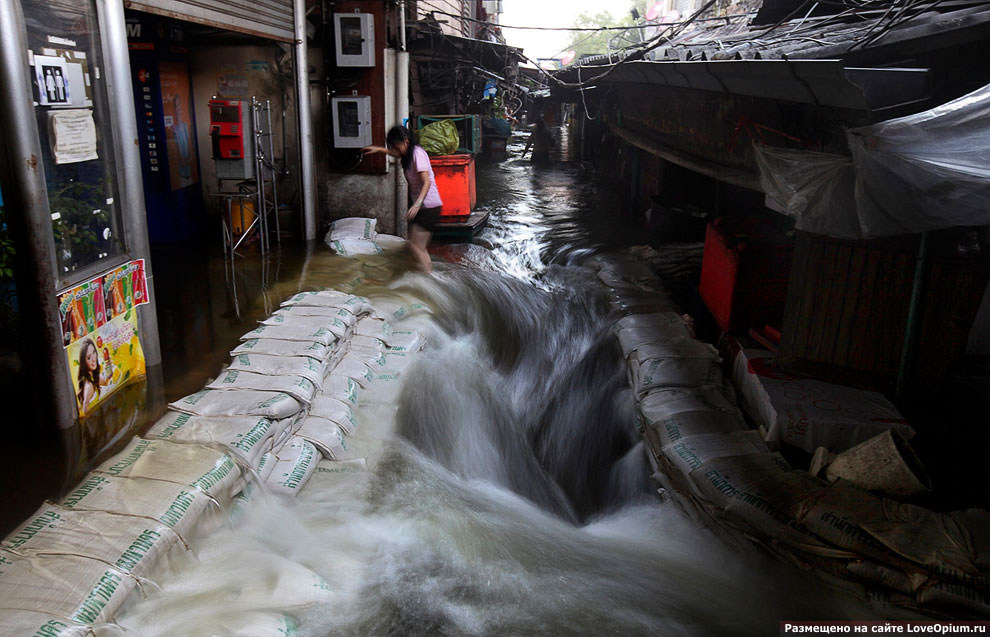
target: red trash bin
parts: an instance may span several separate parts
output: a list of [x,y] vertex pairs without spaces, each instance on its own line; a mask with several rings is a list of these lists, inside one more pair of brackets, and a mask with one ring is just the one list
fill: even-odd
[[467,154],[434,156],[430,158],[438,191],[443,203],[442,210],[440,217],[441,222],[457,223],[467,221],[477,200],[476,189],[475,166],[474,156]]

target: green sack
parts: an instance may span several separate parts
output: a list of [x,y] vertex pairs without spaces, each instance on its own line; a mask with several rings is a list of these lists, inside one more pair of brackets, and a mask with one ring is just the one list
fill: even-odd
[[419,132],[419,143],[429,155],[446,155],[455,153],[459,146],[459,135],[455,124],[450,120],[440,120],[423,127]]

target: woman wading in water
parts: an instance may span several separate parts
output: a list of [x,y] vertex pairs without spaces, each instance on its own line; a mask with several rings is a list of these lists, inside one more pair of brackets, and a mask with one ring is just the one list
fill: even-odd
[[362,149],[362,154],[384,153],[400,159],[408,185],[409,207],[407,213],[410,246],[416,259],[427,273],[432,272],[432,264],[427,248],[435,227],[439,220],[442,204],[435,182],[433,169],[426,151],[413,141],[411,134],[404,126],[394,126],[388,132],[386,138],[387,147],[369,146]]

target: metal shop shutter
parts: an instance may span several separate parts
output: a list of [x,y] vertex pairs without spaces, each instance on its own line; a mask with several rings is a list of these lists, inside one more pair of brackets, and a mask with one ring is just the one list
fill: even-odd
[[248,34],[285,42],[294,42],[293,0],[125,0],[124,6],[130,9]]

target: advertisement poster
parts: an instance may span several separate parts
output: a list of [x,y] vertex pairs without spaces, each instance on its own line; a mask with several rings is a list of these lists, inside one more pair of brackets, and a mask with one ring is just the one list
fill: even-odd
[[136,260],[123,265],[105,274],[77,286],[59,295],[59,308],[69,368],[80,416],[84,416],[126,382],[145,375],[146,365],[139,339],[136,306],[148,303],[147,285],[143,260]]
[[158,64],[166,134],[166,145],[169,163],[171,190],[178,190],[198,182],[198,171],[197,158],[193,146],[193,136],[192,106],[188,68],[185,62],[162,61]]

